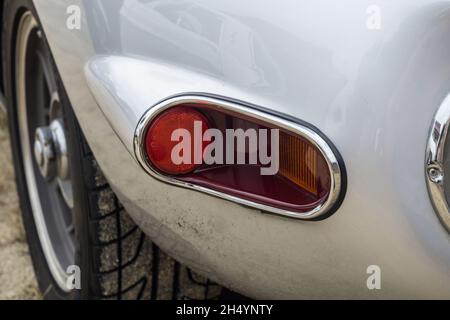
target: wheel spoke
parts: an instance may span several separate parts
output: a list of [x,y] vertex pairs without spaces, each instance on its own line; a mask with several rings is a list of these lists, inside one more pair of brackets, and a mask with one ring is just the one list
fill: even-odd
[[57,87],[55,79],[53,74],[51,70],[51,65],[50,67],[49,63],[42,53],[42,52],[39,51],[35,54],[37,54],[38,60],[44,76],[46,85],[47,85],[48,93],[51,98],[56,91],[57,93]]

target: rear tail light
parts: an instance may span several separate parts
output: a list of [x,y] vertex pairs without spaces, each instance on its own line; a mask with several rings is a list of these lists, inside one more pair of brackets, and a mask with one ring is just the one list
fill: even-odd
[[135,144],[136,156],[143,167],[155,177],[169,183],[207,193],[265,211],[292,217],[306,219],[314,219],[323,218],[333,212],[342,200],[345,182],[344,167],[338,160],[337,152],[314,130],[307,126],[262,112],[256,109],[233,103],[211,98],[195,97],[177,97],[162,103],[150,109],[141,121],[136,131]]
[[[202,164],[203,160],[196,161],[195,156],[196,146],[193,142],[189,150],[185,150],[188,154],[182,155],[188,157],[190,161],[180,162],[172,158],[172,152],[178,143],[172,140],[172,135],[177,133],[177,130],[186,130],[192,138],[195,136],[195,122],[200,123],[202,128],[201,135],[209,128],[207,119],[199,112],[193,109],[180,106],[173,108],[158,116],[151,124],[147,133],[145,143],[146,153],[150,162],[159,170],[167,174],[184,174],[192,172]],[[200,146],[199,153],[203,153],[206,143],[200,141]]]

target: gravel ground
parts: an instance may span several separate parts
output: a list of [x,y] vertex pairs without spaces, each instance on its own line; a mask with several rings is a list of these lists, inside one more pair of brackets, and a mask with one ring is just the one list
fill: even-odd
[[25,233],[23,229],[14,180],[14,172],[11,161],[11,155],[9,143],[9,139],[6,127],[5,118],[0,109],[0,299],[39,299],[40,295],[38,291],[25,237]]

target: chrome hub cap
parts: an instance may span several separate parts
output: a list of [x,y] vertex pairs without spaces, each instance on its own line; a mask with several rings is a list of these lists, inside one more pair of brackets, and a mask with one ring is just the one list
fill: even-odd
[[44,178],[48,180],[52,180],[55,176],[56,170],[56,156],[54,138],[50,127],[41,127],[36,130],[35,140],[34,145],[34,151],[36,163],[38,164],[41,173]]
[[69,171],[69,163],[65,133],[63,122],[60,118],[52,121],[50,125],[45,127],[40,127],[36,129],[34,145],[34,156],[42,176],[48,181],[52,181],[56,179],[62,195],[69,208],[73,208],[73,194]]

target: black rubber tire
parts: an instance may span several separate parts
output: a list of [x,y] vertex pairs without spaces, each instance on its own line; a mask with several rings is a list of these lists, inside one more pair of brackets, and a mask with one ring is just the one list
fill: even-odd
[[[29,248],[38,282],[44,298],[49,299],[199,299],[218,298],[222,291],[221,287],[195,274],[160,251],[129,217],[106,181],[81,131],[55,66],[53,70],[58,81],[58,89],[65,115],[65,124],[67,129],[72,181],[74,190],[75,207],[73,211],[76,243],[76,263],[81,269],[82,288],[68,293],[61,290],[55,282],[49,270],[37,233],[28,194],[22,159],[16,108],[14,81],[14,66],[13,62],[16,31],[19,19],[24,12],[29,11],[37,18],[35,10],[30,0],[4,0],[2,39],[2,63],[5,69],[3,74],[8,112],[9,129],[19,197]],[[50,51],[47,46],[48,54],[52,60]]]

